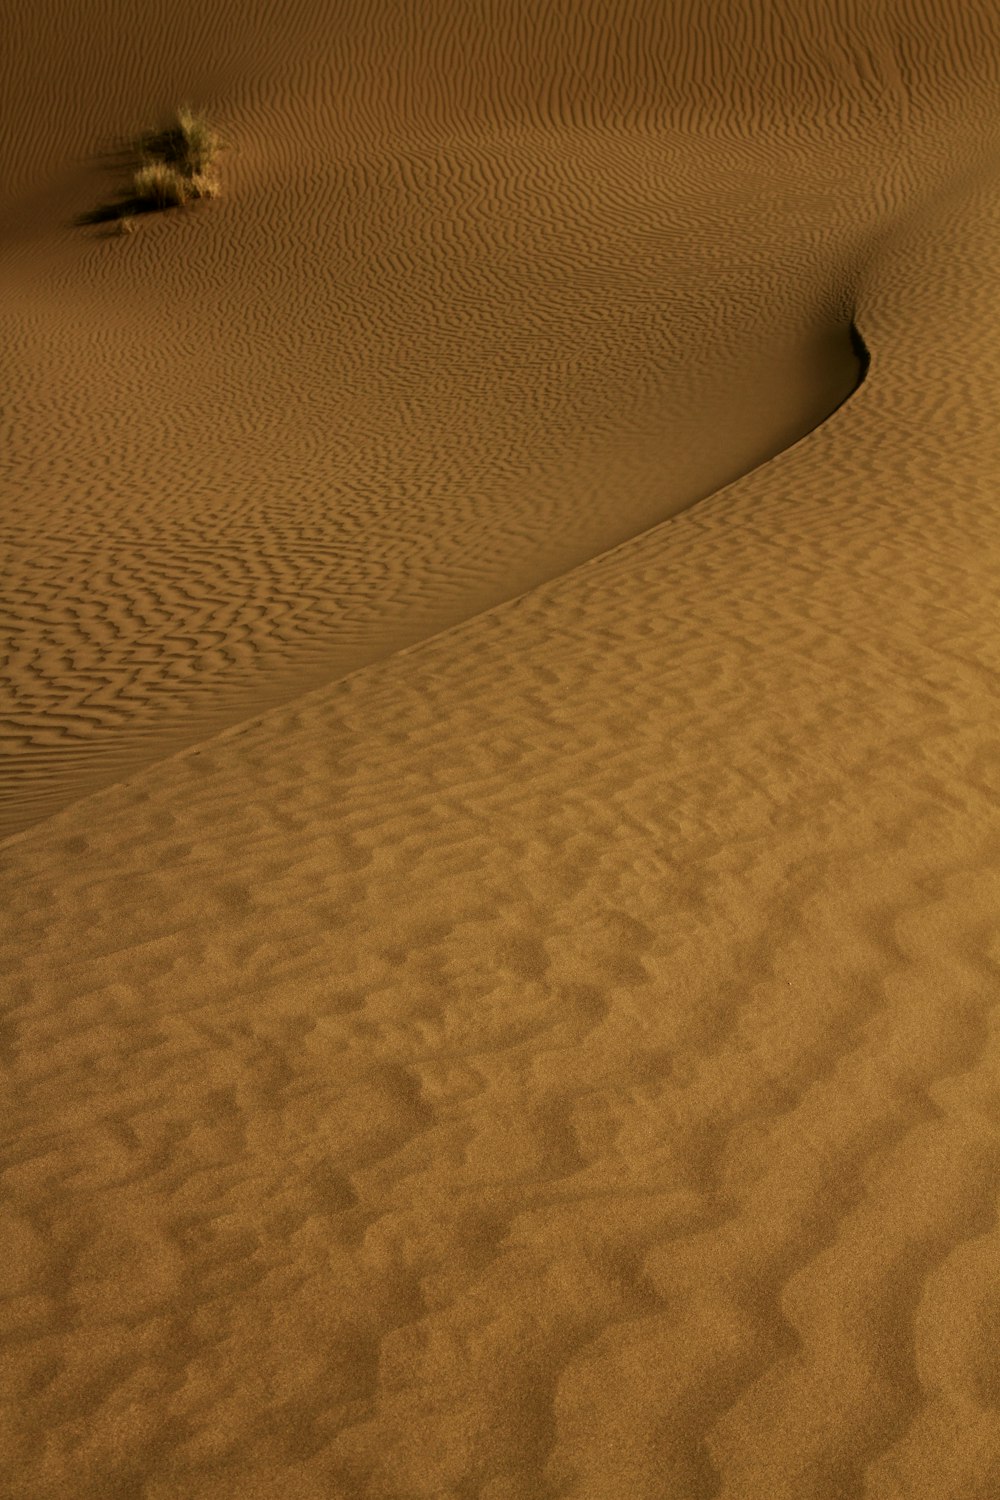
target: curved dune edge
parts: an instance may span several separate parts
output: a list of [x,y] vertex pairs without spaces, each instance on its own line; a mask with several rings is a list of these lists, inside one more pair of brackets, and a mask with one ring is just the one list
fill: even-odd
[[[137,724],[131,734],[118,735],[108,743],[100,738],[95,745],[77,744],[70,754],[68,766],[55,766],[54,786],[44,748],[8,754],[0,783],[14,781],[7,794],[6,817],[0,815],[0,843],[17,836],[76,801],[102,790],[165,758],[282,705],[360,670],[385,657],[380,653],[331,677],[320,667],[309,670],[288,655],[260,680],[246,685],[246,697],[210,711]],[[870,363],[870,353],[852,320],[847,333],[858,373],[849,391],[805,431],[797,434],[788,444],[711,491],[672,505],[669,512],[642,529],[651,530],[761,469],[810,436],[846,404],[864,383]],[[448,623],[395,649],[409,650],[478,616],[474,614]],[[573,565],[583,566],[633,539],[642,532],[624,537]],[[491,603],[477,614],[518,601],[521,593]],[[322,664],[323,648],[321,643],[314,649]],[[23,777],[16,774],[23,763]],[[87,773],[88,761],[95,769]],[[546,576],[539,583],[554,581]]]
[[[862,397],[771,462],[664,523],[521,596],[75,803],[0,850],[0,962],[7,1111],[0,1168],[1,1470],[25,1500],[619,1500],[943,1500],[984,1500],[1000,1491],[997,1343],[1000,991],[1000,661],[996,631],[1000,450],[1000,84],[964,89],[995,57],[993,8],[889,2],[878,10],[827,0],[822,5],[726,8],[719,67],[683,58],[695,83],[735,74],[787,140],[805,228],[770,264],[809,273],[758,283],[777,299],[811,290],[825,253],[810,198],[835,205],[838,308],[854,307],[879,364]],[[740,350],[763,311],[737,278],[696,306],[691,353],[736,366],[728,318],[741,308]],[[627,104],[646,60],[629,12],[616,45],[579,52],[579,72]],[[744,179],[759,143],[730,140],[744,115],[723,89],[709,158],[727,141]],[[827,155],[802,155],[796,87],[835,140]],[[456,61],[455,113],[467,108],[488,46]],[[367,14],[344,5],[344,45],[363,58]],[[400,115],[434,94],[404,67]],[[501,83],[515,106],[538,81],[512,66]],[[681,39],[707,8],[687,1],[668,11]],[[387,25],[368,62],[406,46],[406,27]],[[645,276],[646,242],[618,303],[620,314]],[[488,519],[479,513],[461,541],[473,560]],[[550,97],[561,111],[575,98],[559,73]],[[378,93],[360,69],[358,109]]]
[[[838,243],[769,309],[766,288],[783,262],[723,205],[722,221],[748,255],[725,311],[725,336],[705,341],[698,281],[718,278],[700,268],[699,192],[669,254],[686,299],[648,274],[643,240],[627,265],[632,224],[622,227],[619,203],[581,205],[594,236],[568,296],[551,279],[533,238],[577,233],[559,205],[536,231],[522,208],[531,254],[519,248],[512,279],[526,310],[510,318],[511,287],[486,283],[470,329],[467,305],[448,322],[448,301],[484,258],[476,192],[449,209],[454,239],[443,264],[358,294],[365,336],[318,347],[313,379],[288,395],[289,362],[273,312],[222,222],[231,200],[201,215],[144,225],[137,245],[76,238],[12,285],[22,296],[23,388],[14,392],[13,470],[22,505],[6,518],[15,649],[0,677],[0,726],[9,828],[156,758],[510,599],[645,529],[759,464],[814,427],[849,388],[854,372],[841,329],[849,275]],[[558,133],[532,133],[527,168],[478,143],[418,163],[430,177],[477,170],[516,190],[520,172],[567,149],[566,195],[583,192],[588,182]],[[387,187],[378,171],[365,191],[389,199],[384,237],[393,253],[419,257],[440,209],[426,187]],[[215,307],[215,337],[185,285],[167,286],[146,329],[150,286],[176,274],[174,256],[200,274],[250,287],[234,306]],[[614,192],[638,195],[662,148],[656,140],[594,145],[595,164],[615,165]],[[293,266],[284,280],[295,314],[331,289]],[[396,330],[401,315],[413,316],[421,369],[417,385]],[[81,378],[88,338],[108,346],[97,382]],[[267,224],[267,196],[238,208],[241,225]],[[253,342],[234,364],[226,349],[241,347],[235,317]],[[383,386],[356,390],[355,361]],[[511,233],[508,213],[488,222],[489,233]],[[87,264],[98,285],[88,293],[76,284]],[[427,297],[443,326],[423,327]],[[338,424],[331,440],[312,408]],[[162,432],[166,411],[186,436]],[[208,346],[192,369],[186,350]],[[413,307],[397,307],[411,281]]]

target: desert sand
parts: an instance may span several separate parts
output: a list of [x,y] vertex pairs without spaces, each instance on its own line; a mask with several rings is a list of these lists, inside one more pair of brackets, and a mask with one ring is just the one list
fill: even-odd
[[[988,1500],[1000,1495],[1000,632],[1000,16],[991,0],[298,0],[285,7],[18,0],[8,11],[0,124],[4,660],[0,678],[0,924],[6,1096],[0,1203],[0,1493],[28,1500]],[[208,112],[224,136],[219,199],[142,217],[127,237],[82,219],[114,191],[112,152],[186,99]]]

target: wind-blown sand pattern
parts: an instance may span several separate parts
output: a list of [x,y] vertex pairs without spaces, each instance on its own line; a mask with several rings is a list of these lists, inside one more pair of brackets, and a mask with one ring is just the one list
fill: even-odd
[[[1000,816],[997,476],[1000,472],[1000,19],[987,3],[778,3],[294,6],[277,16],[182,4],[152,16],[90,1],[70,22],[26,8],[15,20],[14,85],[3,105],[4,580],[2,934],[7,1103],[2,1188],[3,1494],[43,1500],[355,1500],[989,1500],[1000,1492]],[[73,222],[109,190],[93,158],[130,120],[194,94],[229,138],[220,201],[148,219],[125,241]],[[860,388],[852,319],[872,356]]]

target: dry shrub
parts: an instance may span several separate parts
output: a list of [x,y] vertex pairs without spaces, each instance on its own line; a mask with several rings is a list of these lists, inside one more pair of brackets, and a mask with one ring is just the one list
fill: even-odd
[[176,169],[161,161],[147,161],[135,171],[132,184],[135,199],[141,204],[160,209],[183,205],[190,195],[188,182]]
[[193,200],[215,197],[219,191],[216,162],[223,143],[208,119],[186,105],[178,109],[172,123],[160,129],[144,131],[125,142],[108,158],[116,168],[130,173],[127,182],[122,184],[114,199],[80,215],[77,222],[83,225],[102,224],[117,225],[117,233],[125,235],[133,231],[133,218],[146,213],[184,206]]
[[178,109],[175,120],[165,128],[142,135],[136,144],[143,157],[150,160],[161,162],[173,168],[183,177],[188,180],[211,175],[220,147],[219,136],[207,119],[185,105]]

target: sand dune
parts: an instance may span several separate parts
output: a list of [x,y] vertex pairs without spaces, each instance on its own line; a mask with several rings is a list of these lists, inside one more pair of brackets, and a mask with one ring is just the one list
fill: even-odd
[[[513,597],[656,522],[764,460],[815,425],[852,387],[847,270],[858,237],[819,247],[826,205],[782,210],[788,243],[776,259],[773,226],[747,216],[744,168],[715,169],[712,196],[677,174],[660,135],[531,131],[379,155],[344,165],[351,141],[334,140],[334,181],[281,184],[231,151],[229,197],[185,222],[145,223],[127,244],[79,231],[11,270],[12,345],[21,356],[11,447],[18,506],[7,524],[18,643],[4,676],[4,814],[8,831],[173,748]],[[787,163],[757,168],[764,190],[783,195]],[[107,191],[101,177],[85,182],[77,207]]]
[[[17,1497],[692,1500],[987,1500],[1000,1491],[996,1338],[1000,844],[996,618],[999,220],[997,20],[988,5],[708,3],[455,7],[296,6],[276,19],[191,6],[149,15],[91,3],[70,22],[26,10],[15,24],[16,83],[4,105],[5,589],[13,643],[2,672],[5,813],[0,910],[9,1129],[3,1167],[3,1492]],[[151,219],[122,243],[73,222],[108,189],[95,153],[118,129],[188,92],[212,107],[229,137],[223,199]],[[855,318],[873,359],[863,386],[849,338]]]
[[[40,77],[32,26],[66,26],[33,11],[16,26],[26,73],[7,102],[5,179],[13,184],[1,257],[9,391],[5,478],[13,497],[4,536],[13,644],[0,681],[0,828],[12,832],[161,755],[507,600],[635,534],[744,473],[811,429],[843,398],[855,379],[846,338],[859,268],[894,215],[950,178],[970,149],[970,130],[951,117],[952,97],[983,69],[960,23],[944,29],[906,7],[840,56],[839,28],[852,18],[791,11],[758,37],[750,11],[654,6],[628,14],[486,12],[323,12],[251,27],[234,54],[206,40],[203,8],[131,19],[125,67],[120,6],[89,5]],[[124,129],[187,92],[212,103],[229,139],[224,200],[181,221],[147,222],[126,243],[72,224],[113,188],[102,153]]]

